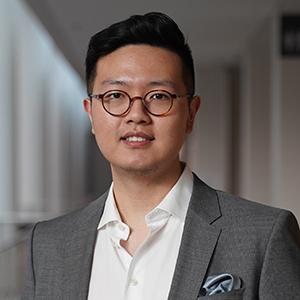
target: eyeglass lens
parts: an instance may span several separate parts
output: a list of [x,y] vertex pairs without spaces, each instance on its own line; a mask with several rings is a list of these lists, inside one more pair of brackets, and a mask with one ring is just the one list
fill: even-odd
[[[173,102],[172,96],[169,92],[165,91],[158,90],[156,91],[152,91],[146,94],[142,101],[147,110],[151,113],[156,115],[160,115],[164,114],[169,111],[172,105],[172,100]],[[114,115],[121,115],[127,112],[131,105],[132,100],[130,98],[128,94],[122,91],[116,91],[110,91],[106,92],[103,96],[103,105],[106,110],[110,113]]]

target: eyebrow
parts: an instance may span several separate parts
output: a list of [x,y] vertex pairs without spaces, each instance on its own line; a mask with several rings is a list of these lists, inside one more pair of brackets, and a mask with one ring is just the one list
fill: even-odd
[[173,88],[177,87],[176,86],[176,84],[174,82],[166,80],[160,80],[156,81],[150,81],[152,82],[148,83],[148,86],[165,86]]
[[109,80],[105,80],[101,82],[101,84],[106,85],[119,85],[124,86],[128,85],[125,81],[121,80],[117,80],[107,79]]
[[[174,82],[167,80],[156,80],[148,83],[147,86],[152,87],[160,86],[164,86],[174,88],[176,88],[176,84]],[[123,80],[118,80],[109,79],[102,81],[101,84],[106,85],[113,85],[126,86],[130,86],[128,85],[130,84]]]

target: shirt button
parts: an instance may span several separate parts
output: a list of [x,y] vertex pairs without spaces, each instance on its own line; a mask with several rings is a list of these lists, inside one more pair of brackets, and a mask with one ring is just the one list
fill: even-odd
[[134,286],[138,285],[138,281],[136,279],[132,278],[130,281],[130,285],[133,286]]

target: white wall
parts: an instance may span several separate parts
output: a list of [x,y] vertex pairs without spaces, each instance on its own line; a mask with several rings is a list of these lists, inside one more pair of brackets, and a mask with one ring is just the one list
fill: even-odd
[[[10,61],[12,61],[12,48],[10,43],[8,43],[12,30],[11,31],[12,21],[10,17],[6,12],[10,6],[10,2],[0,2],[0,42],[1,46],[0,59],[0,88],[1,92],[0,97],[0,212],[9,210],[12,204],[11,202],[13,190],[12,189],[13,176],[12,167],[12,141],[11,137],[12,127],[12,122],[11,118],[12,112],[12,104],[10,100],[11,98],[13,86],[11,81],[12,71],[11,73]],[[11,232],[11,228],[4,228],[5,225],[0,223],[0,240],[7,240]]]
[[24,264],[24,250],[23,233],[20,229],[24,225],[55,216],[80,205],[84,202],[86,161],[86,134],[88,130],[88,120],[82,108],[82,100],[85,96],[85,89],[81,80],[78,75],[70,66],[58,50],[46,31],[42,27],[36,18],[21,0],[14,0],[6,1],[0,0],[0,88],[1,92],[0,101],[0,299],[17,299],[22,284]]
[[84,202],[86,158],[86,134],[88,130],[88,120],[83,111],[81,100],[85,97],[85,89],[81,80],[58,50],[46,31],[42,28],[36,18],[21,0],[0,1],[0,88],[1,92],[0,113],[0,299],[16,299],[23,279],[24,252],[23,233],[20,229],[24,225],[61,214],[66,211],[78,206]]
[[85,189],[85,147],[88,122],[82,107],[82,100],[85,96],[85,88],[77,73],[72,69],[58,50],[52,40],[31,11],[20,0],[0,1],[0,32],[1,46],[0,59],[1,63],[0,74],[1,96],[0,119],[0,223],[34,222],[36,218],[44,218],[39,214],[55,215],[82,203],[83,196]]

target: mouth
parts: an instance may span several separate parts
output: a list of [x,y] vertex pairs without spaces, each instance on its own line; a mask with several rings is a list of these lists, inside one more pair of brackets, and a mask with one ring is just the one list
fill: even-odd
[[131,142],[143,142],[147,140],[148,139],[136,136],[131,136],[129,137],[128,138],[127,136],[126,141]]
[[141,146],[145,145],[149,143],[155,139],[153,136],[146,134],[142,132],[127,132],[123,137],[122,135],[121,140],[125,142],[127,145],[136,146]]

